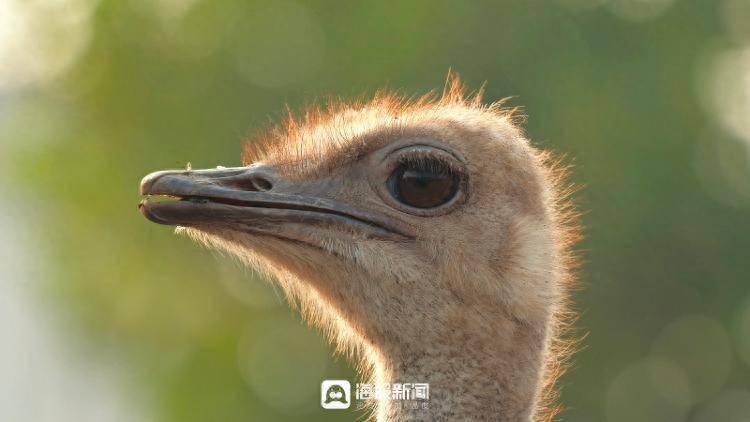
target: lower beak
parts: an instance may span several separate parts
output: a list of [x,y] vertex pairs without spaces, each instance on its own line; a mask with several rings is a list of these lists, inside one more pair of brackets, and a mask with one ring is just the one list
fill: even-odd
[[[402,239],[412,237],[408,226],[390,217],[375,213],[323,197],[283,193],[281,186],[289,184],[282,183],[272,171],[264,167],[250,167],[187,171],[162,171],[149,174],[141,180],[140,191],[141,195],[162,195],[173,199],[162,201],[142,200],[138,208],[147,219],[160,224],[194,227],[222,226],[238,230],[283,233],[285,227],[305,225],[352,231],[371,237],[390,239]],[[293,190],[297,192],[304,191],[304,187],[297,185]]]

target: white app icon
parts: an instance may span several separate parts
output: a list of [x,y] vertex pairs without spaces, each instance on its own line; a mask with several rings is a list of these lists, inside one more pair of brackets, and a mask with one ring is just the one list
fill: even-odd
[[321,384],[321,406],[326,409],[346,409],[350,407],[351,401],[351,386],[349,382],[345,380],[324,380]]

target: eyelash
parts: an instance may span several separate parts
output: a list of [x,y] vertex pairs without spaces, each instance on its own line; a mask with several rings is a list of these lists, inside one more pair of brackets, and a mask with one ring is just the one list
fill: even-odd
[[412,151],[408,153],[404,154],[397,159],[394,168],[401,166],[409,165],[435,171],[445,172],[452,175],[461,175],[461,169],[457,164],[442,158],[428,152]]

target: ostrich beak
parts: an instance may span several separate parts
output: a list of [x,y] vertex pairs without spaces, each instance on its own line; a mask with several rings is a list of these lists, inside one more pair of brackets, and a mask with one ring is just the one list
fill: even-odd
[[[277,236],[295,237],[292,232],[298,232],[301,226],[319,226],[363,234],[368,237],[398,240],[413,237],[408,225],[391,217],[352,206],[320,196],[320,184],[304,182],[292,183],[281,180],[271,169],[263,166],[180,171],[161,171],[152,173],[143,178],[140,185],[140,195],[157,195],[166,196],[173,200],[155,201],[146,198],[139,205],[140,212],[148,219],[158,224],[194,227],[221,226],[251,232],[272,232]],[[307,195],[306,190],[317,193]]]

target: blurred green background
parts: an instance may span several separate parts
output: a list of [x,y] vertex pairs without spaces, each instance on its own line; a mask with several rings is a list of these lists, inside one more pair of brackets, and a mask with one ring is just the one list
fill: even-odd
[[416,95],[441,87],[449,67],[475,88],[487,80],[487,100],[509,96],[528,113],[527,131],[537,144],[568,155],[576,166],[573,180],[586,186],[578,196],[587,232],[581,290],[576,295],[579,334],[588,334],[569,374],[562,379],[565,421],[748,421],[750,405],[750,0],[606,0],[333,2],[329,1],[88,0],[50,1],[0,0],[0,321],[0,420],[150,421],[352,420],[363,413],[323,411],[318,404],[321,378],[357,378],[344,359],[334,359],[321,335],[301,323],[277,290],[229,258],[203,249],[144,219],[136,210],[139,178],[156,169],[240,164],[241,139],[292,109],[329,94],[350,97],[388,86]]

